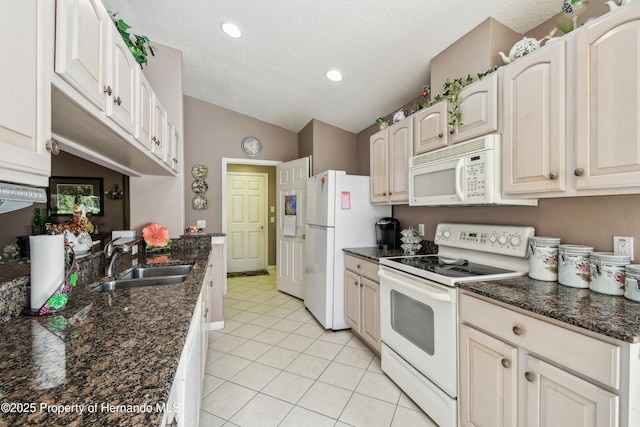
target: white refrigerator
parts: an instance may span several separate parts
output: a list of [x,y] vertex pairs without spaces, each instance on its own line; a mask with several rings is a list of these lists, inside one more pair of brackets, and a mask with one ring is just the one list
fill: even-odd
[[307,182],[307,202],[305,251],[304,304],[325,329],[341,330],[349,328],[344,316],[344,257],[343,248],[372,247],[376,246],[375,235],[375,223],[379,218],[391,216],[391,206],[375,205],[370,204],[370,181],[368,176],[347,175],[344,171],[329,170],[309,178]]

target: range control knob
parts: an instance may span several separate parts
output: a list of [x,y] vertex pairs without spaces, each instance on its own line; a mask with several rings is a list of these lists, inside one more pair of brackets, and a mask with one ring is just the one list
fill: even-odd
[[510,239],[510,244],[515,247],[519,245],[521,243],[521,239],[519,235],[512,235]]
[[497,239],[498,239],[496,234],[491,234],[491,236],[489,238],[490,243],[496,243]]
[[439,227],[436,232],[436,236],[439,238],[442,238],[443,234],[442,230]]
[[501,245],[505,245],[506,244],[508,240],[506,236],[504,235],[500,235],[498,239],[498,243]]
[[444,238],[447,239],[451,237],[451,232],[449,230],[445,230],[444,233]]

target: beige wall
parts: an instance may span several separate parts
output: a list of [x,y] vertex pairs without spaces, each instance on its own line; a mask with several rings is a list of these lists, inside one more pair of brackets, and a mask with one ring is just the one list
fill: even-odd
[[316,119],[312,119],[298,134],[299,146],[299,153],[300,157],[312,156],[311,172],[312,176],[327,170],[343,170],[350,174],[358,174],[357,167],[357,135]]
[[[168,228],[171,238],[177,238],[184,232],[185,225],[184,210],[178,201],[185,200],[185,191],[184,186],[185,176],[189,173],[183,160],[185,155],[179,153],[179,158],[182,162],[180,171],[176,177],[166,176],[152,176],[134,177],[130,178],[131,204],[131,227],[140,235],[143,228],[150,223],[158,223]],[[157,49],[155,56],[150,56],[144,72],[156,95],[166,110],[169,120],[176,128],[180,135],[184,136],[183,126],[182,53],[175,49],[158,44],[153,44]]]
[[[62,151],[59,156],[52,156],[52,176],[98,177],[103,179],[104,190],[110,189],[115,183],[119,184],[120,188],[124,188],[126,176]],[[35,204],[30,207],[7,213],[1,214],[0,219],[0,255],[2,255],[2,250],[7,244],[16,243],[16,237],[30,234],[30,228],[35,212],[35,208],[40,208],[44,219],[46,215],[47,204]],[[92,221],[98,224],[100,232],[109,232],[115,229],[123,229],[125,221],[124,200],[110,200],[105,197],[104,202],[104,216],[93,216]],[[70,217],[62,215],[58,220],[63,221]]]
[[[257,137],[263,143],[263,153],[256,159],[261,160],[287,161],[298,158],[298,137],[296,133],[279,127],[185,95],[184,101],[185,177],[184,187],[185,193],[184,204],[185,220],[188,225],[195,224],[198,219],[207,220],[207,232],[224,232],[221,228],[222,189],[221,185],[222,170],[222,158],[247,159],[240,147],[242,139],[247,136]],[[191,189],[193,178],[190,173],[191,167],[197,164],[204,164],[209,170],[207,181],[209,189],[206,194],[209,208],[201,211],[192,209],[191,202],[194,195]]]
[[[276,265],[276,213],[271,213],[270,207],[277,208],[276,190],[276,166],[265,166],[234,164],[227,164],[227,172],[239,172],[262,173],[266,173],[268,176],[268,198],[267,202],[268,206],[269,218],[267,226],[268,234],[268,265]],[[270,222],[272,217],[274,218],[274,222]]]

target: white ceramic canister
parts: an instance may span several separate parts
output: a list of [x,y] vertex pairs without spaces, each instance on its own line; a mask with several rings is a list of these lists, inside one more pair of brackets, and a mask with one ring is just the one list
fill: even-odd
[[558,278],[558,246],[561,240],[560,238],[552,237],[533,236],[529,238],[529,277],[533,279],[545,281],[556,281]]
[[558,282],[563,285],[578,288],[588,288],[591,280],[589,257],[593,251],[593,247],[568,244],[560,244],[558,247]]
[[624,296],[629,299],[640,302],[640,264],[631,264],[626,266],[625,267],[625,287]]
[[623,295],[625,282],[625,266],[630,264],[630,256],[617,255],[609,252],[592,252],[590,256],[591,281],[589,287],[592,291],[610,295]]

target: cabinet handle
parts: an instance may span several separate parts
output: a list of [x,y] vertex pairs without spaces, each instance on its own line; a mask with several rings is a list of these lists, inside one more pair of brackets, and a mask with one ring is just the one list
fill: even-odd
[[528,371],[524,374],[526,380],[529,382],[534,382],[535,378],[535,375],[532,373]]
[[361,289],[363,286],[363,284],[361,282],[360,285]]
[[203,314],[203,318],[206,318],[208,314],[209,308],[207,308]]
[[385,192],[384,191],[383,196],[386,196],[388,194]]
[[106,92],[108,96],[111,96],[112,94],[112,88],[108,85],[104,87],[103,91],[105,94]]
[[453,128],[450,128],[449,130],[449,134],[453,135],[455,131]]
[[518,326],[513,326],[512,330],[515,335],[521,335],[522,333],[522,329]]
[[555,172],[550,172],[548,176],[550,180],[556,180],[558,178],[558,174]]
[[502,366],[505,368],[510,368],[511,364],[511,362],[507,359],[503,358],[501,361]]
[[584,173],[584,169],[582,168],[578,168],[574,170],[574,175],[577,176],[582,176]]
[[442,138],[443,137],[443,133],[441,131],[438,135],[438,138]]
[[358,263],[356,266],[357,269],[360,269],[360,265]]
[[173,162],[178,163],[178,162],[177,158],[173,158],[173,160],[172,158]]
[[114,103],[118,105],[119,107],[121,104],[121,99],[118,95],[114,100]]
[[213,282],[212,279],[209,283],[209,287],[212,287],[213,286]]

